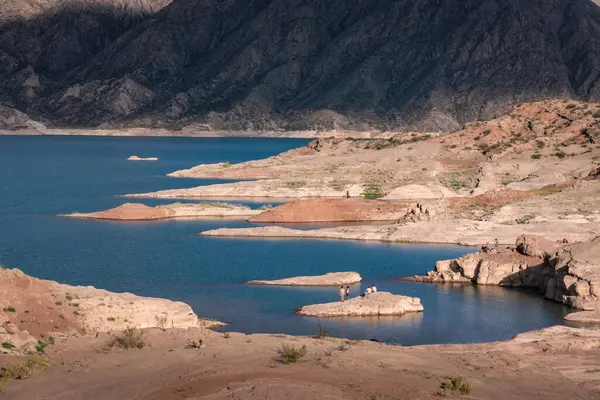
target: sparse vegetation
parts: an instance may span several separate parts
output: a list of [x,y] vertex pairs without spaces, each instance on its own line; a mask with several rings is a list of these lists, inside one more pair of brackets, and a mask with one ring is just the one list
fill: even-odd
[[378,184],[368,184],[364,186],[363,187],[363,194],[365,199],[377,199],[382,197],[385,195]]
[[334,180],[329,182],[328,183],[328,187],[334,190],[339,191],[343,190],[346,185],[346,183]]
[[567,109],[575,109],[576,107],[576,105],[572,103],[571,103],[567,105],[566,108]]
[[540,149],[545,147],[545,142],[542,140],[538,139],[537,141],[536,139],[536,144],[537,148],[539,148]]
[[600,112],[597,112],[593,114],[592,117],[595,118],[600,119]]
[[564,151],[560,150],[558,151],[554,154],[554,155],[560,159],[564,159],[565,158],[567,154]]
[[5,349],[9,349],[9,350],[14,348],[15,347],[12,343],[8,342],[3,342],[1,346]]
[[41,354],[43,354],[45,350],[46,347],[48,347],[49,343],[41,341],[38,341],[38,343],[36,346],[36,351]]
[[438,181],[443,185],[455,191],[457,191],[469,187],[473,176],[473,170],[467,170],[463,171],[438,173]]
[[65,298],[67,301],[71,301],[73,300],[73,296],[68,294],[65,296]]
[[330,330],[328,329],[323,328],[323,327],[320,320],[318,323],[318,332],[315,334],[314,338],[321,339],[325,338],[329,336]]
[[79,307],[79,303],[72,303],[71,305],[74,307]]
[[160,315],[155,315],[156,326],[160,329],[164,331],[166,330],[168,321],[168,317],[167,315],[163,315],[159,316]]
[[57,301],[56,300],[55,305],[60,306],[63,304],[61,301]]
[[307,354],[307,350],[305,345],[298,349],[290,345],[282,344],[282,347],[279,349],[277,351],[276,361],[286,364],[297,363]]
[[537,153],[535,153],[531,155],[531,158],[534,159],[539,159],[541,158],[541,154]]
[[16,312],[16,308],[15,308],[11,306],[8,307],[4,308],[3,307],[3,311],[6,313],[14,313]]
[[491,129],[490,131],[489,129],[482,132],[483,136],[486,136],[490,134],[491,133]]
[[21,362],[7,362],[0,373],[0,392],[8,383],[8,382],[14,379],[26,379],[38,373],[43,370],[48,368],[49,364],[46,359],[38,356],[31,357]]
[[118,346],[124,349],[140,349],[146,346],[146,343],[144,339],[144,332],[136,329],[133,327],[128,327],[123,330],[120,334],[116,336],[108,342],[105,346],[105,350],[110,350],[113,346]]
[[586,373],[596,373],[600,372],[600,368],[593,368],[595,369],[590,369],[583,371]]
[[113,317],[107,317],[107,321],[114,322],[115,320],[115,318]]
[[460,377],[447,377],[447,382],[442,383],[441,387],[445,393],[454,392],[458,392],[464,395],[470,394],[472,390],[472,386],[470,382],[466,378]]
[[232,164],[228,162],[226,162],[222,164],[222,168],[229,168]]
[[62,319],[66,319],[65,318],[63,314],[59,314],[58,317]]
[[535,216],[531,214],[527,214],[516,219],[515,222],[517,224],[527,224],[532,220],[536,217]]
[[79,316],[80,315],[78,311],[73,311],[73,315],[75,316]]
[[298,189],[306,186],[306,181],[287,181],[285,184],[287,185],[285,186],[291,189]]

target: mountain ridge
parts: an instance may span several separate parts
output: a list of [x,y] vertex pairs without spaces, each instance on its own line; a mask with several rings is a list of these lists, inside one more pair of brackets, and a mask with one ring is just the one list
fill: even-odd
[[[600,99],[600,9],[588,0],[548,1],[495,0],[434,2],[365,0],[355,4],[345,0],[332,1],[268,0],[218,2],[209,0],[166,1],[98,0],[93,4],[104,12],[70,11],[48,17],[47,13],[35,14],[33,24],[47,26],[54,35],[25,30],[25,37],[17,40],[11,23],[0,26],[0,61],[6,61],[0,70],[7,78],[0,81],[0,104],[12,107],[55,126],[136,126],[176,128],[197,122],[221,130],[337,129],[374,129],[450,130],[460,128],[465,122],[495,117],[520,102],[554,98]],[[18,51],[19,44],[31,42],[50,46],[51,51]],[[132,4],[140,4],[142,12],[126,19],[123,9],[136,9]],[[60,27],[71,24],[79,28],[76,35]],[[77,5],[79,0],[53,3]]]

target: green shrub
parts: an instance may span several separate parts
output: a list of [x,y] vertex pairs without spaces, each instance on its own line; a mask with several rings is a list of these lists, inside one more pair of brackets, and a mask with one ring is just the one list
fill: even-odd
[[483,135],[486,136],[490,134],[491,132],[492,131],[488,129],[488,130],[483,131]]
[[534,159],[539,159],[541,158],[541,154],[537,153],[533,153],[535,154],[532,154],[531,158]]
[[536,146],[541,149],[545,147],[545,142],[542,140],[538,140],[540,139],[536,140]]
[[282,344],[281,348],[277,350],[277,355],[276,360],[284,364],[289,364],[298,362],[306,355],[307,351],[305,344],[299,349],[296,348],[290,345]]
[[378,184],[368,184],[364,186],[363,187],[363,194],[365,199],[376,199],[380,198],[384,196],[384,194]]
[[14,348],[15,347],[12,343],[8,342],[3,342],[1,346],[5,349],[9,349],[9,350]]
[[13,306],[9,307],[3,308],[3,311],[7,313],[15,313],[16,311],[16,310]]
[[560,150],[558,151],[554,154],[554,155],[560,159],[564,159],[566,157],[566,153],[564,151]]
[[565,107],[568,109],[572,109],[576,108],[576,105],[572,103],[570,104],[569,104]]
[[43,354],[45,350],[45,348],[50,344],[42,341],[38,341],[38,345],[36,345],[36,351],[41,354]]
[[71,301],[73,300],[73,296],[72,296],[68,294],[65,296],[66,300]]

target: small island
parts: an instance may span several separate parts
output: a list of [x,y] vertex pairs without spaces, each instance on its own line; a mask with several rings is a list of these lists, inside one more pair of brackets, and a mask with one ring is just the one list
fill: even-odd
[[364,297],[357,297],[349,300],[329,303],[310,305],[299,308],[295,313],[299,315],[318,317],[339,317],[356,316],[360,317],[369,316],[383,316],[402,315],[408,312],[420,312],[424,310],[419,298],[410,297],[399,295],[395,295],[388,292],[377,292]]
[[303,276],[274,280],[256,280],[248,281],[247,284],[260,285],[298,286],[326,286],[349,285],[359,283],[362,279],[359,273],[353,272],[335,272],[333,273],[327,273],[323,275],[315,276]]
[[182,218],[246,218],[260,213],[260,210],[254,210],[246,206],[224,203],[212,203],[194,203],[188,204],[180,203],[176,203],[152,207],[139,203],[126,203],[115,208],[103,211],[88,213],[74,213],[59,216],[72,218],[93,219],[131,221],[143,221]]
[[137,155],[132,155],[126,160],[131,161],[158,161],[158,158],[156,157],[145,157],[147,158],[136,156]]

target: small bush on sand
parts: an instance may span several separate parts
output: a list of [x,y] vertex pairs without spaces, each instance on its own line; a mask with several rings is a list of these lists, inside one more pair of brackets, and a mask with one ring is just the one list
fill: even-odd
[[12,343],[8,342],[3,342],[1,346],[5,349],[9,349],[9,350],[14,348],[15,347]]
[[539,159],[541,158],[541,154],[537,153],[533,153],[535,154],[532,154],[531,158],[534,159]]
[[168,317],[167,315],[163,315],[159,316],[160,315],[155,315],[156,326],[160,329],[164,331],[165,331],[167,327]]
[[117,346],[126,349],[140,349],[146,346],[146,343],[144,339],[144,332],[138,330],[133,327],[128,327],[119,334],[109,341],[105,346],[105,350],[110,350],[112,347]]
[[7,308],[3,308],[3,311],[7,313],[15,313],[16,311],[17,310],[13,307],[5,307]]
[[323,328],[323,327],[320,321],[318,323],[318,331],[314,337],[315,338],[319,339],[323,339],[329,336],[330,330],[328,329]]
[[0,392],[7,385],[10,380],[17,379],[26,379],[38,373],[43,370],[48,368],[49,365],[48,361],[44,358],[36,356],[37,357],[31,357],[21,362],[8,362],[0,371]]
[[276,360],[284,364],[289,364],[298,362],[306,355],[307,351],[305,344],[299,349],[294,347],[290,345],[283,344],[281,348],[277,350],[277,355]]
[[378,184],[368,184],[363,187],[363,194],[365,199],[378,199],[384,196],[385,195]]
[[571,103],[572,104],[569,104],[565,107],[568,109],[572,109],[576,108],[576,105]]
[[448,393],[451,392],[458,392],[464,395],[470,394],[472,389],[471,383],[465,378],[461,377],[447,377],[448,381],[441,384],[441,386],[444,392]]

